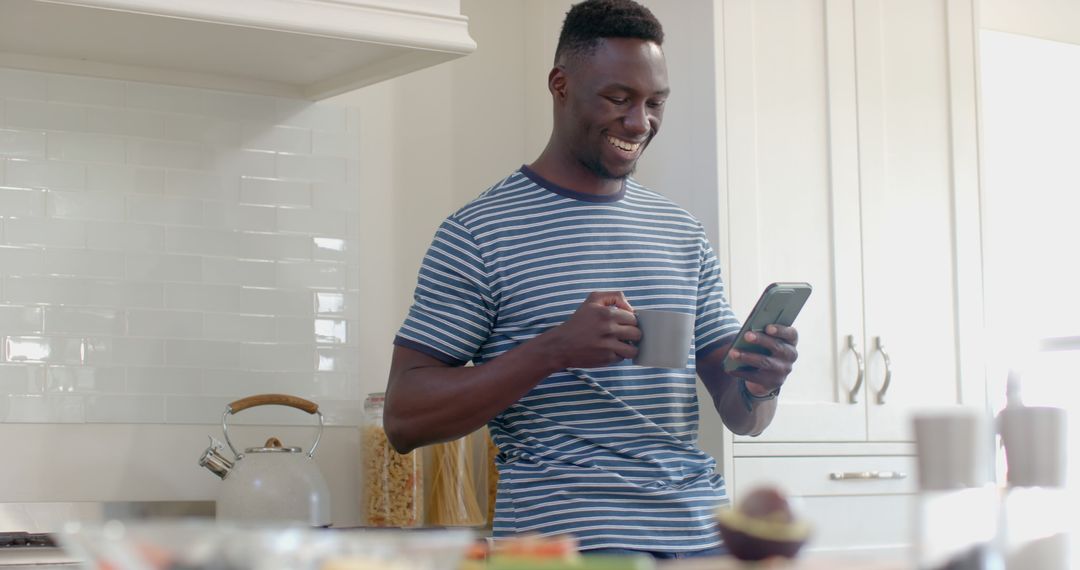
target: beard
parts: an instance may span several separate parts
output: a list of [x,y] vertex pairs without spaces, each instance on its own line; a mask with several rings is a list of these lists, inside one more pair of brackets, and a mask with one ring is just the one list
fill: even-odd
[[592,158],[588,159],[581,159],[580,162],[584,166],[591,172],[601,178],[613,180],[624,180],[633,174],[636,170],[637,160],[632,164],[629,170],[622,174],[614,173],[604,165],[602,161],[597,158]]

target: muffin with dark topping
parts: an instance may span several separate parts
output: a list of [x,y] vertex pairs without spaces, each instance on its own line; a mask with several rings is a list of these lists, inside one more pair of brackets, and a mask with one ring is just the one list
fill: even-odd
[[732,509],[720,509],[717,514],[720,533],[730,553],[740,560],[755,561],[773,557],[794,558],[810,535],[810,527],[806,522],[797,519],[786,496],[774,487],[761,487],[751,491]]

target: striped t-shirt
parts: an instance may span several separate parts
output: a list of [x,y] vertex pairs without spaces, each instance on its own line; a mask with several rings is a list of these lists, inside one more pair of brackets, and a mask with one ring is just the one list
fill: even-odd
[[622,291],[634,309],[662,309],[696,314],[695,344],[688,353],[688,369],[645,369],[626,360],[603,368],[568,369],[549,376],[488,424],[500,452],[494,535],[499,538],[520,533],[574,534],[583,549],[622,548],[663,552],[695,551],[719,546],[713,510],[727,500],[723,477],[715,471],[715,460],[697,448],[698,408],[694,359],[732,339],[740,327],[726,300],[718,262],[699,222],[671,201],[628,179],[619,193],[605,196],[582,194],[551,184],[524,166],[443,221],[423,261],[412,307],[394,342],[458,366],[471,360],[478,366],[566,321],[592,291]]

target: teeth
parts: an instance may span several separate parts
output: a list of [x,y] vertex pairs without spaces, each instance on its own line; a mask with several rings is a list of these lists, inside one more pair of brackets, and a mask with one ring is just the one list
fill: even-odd
[[610,144],[624,151],[633,152],[637,150],[641,145],[641,143],[631,143],[614,137],[608,136],[607,138]]

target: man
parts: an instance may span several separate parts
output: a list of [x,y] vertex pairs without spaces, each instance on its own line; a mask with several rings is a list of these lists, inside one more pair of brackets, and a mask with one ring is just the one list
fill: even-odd
[[[399,452],[461,437],[487,424],[499,449],[499,483],[494,529],[496,538],[521,533],[574,534],[583,550],[639,550],[663,557],[722,551],[713,520],[714,509],[727,501],[723,478],[715,472],[715,460],[697,448],[698,407],[695,392],[695,371],[704,382],[724,423],[737,434],[758,434],[772,421],[777,394],[796,358],[797,331],[780,325],[746,339],[769,350],[766,356],[729,350],[740,327],[726,300],[717,260],[700,224],[681,208],[630,179],[638,158],[658,131],[669,92],[661,26],[648,10],[630,0],[591,0],[575,5],[566,16],[548,83],[553,99],[554,125],[548,145],[534,163],[522,167],[443,221],[421,266],[414,304],[397,336],[387,394],[385,425],[390,441]],[[640,334],[633,311],[647,307],[695,314],[695,342],[687,369],[644,368],[632,364]],[[720,364],[729,351],[743,369],[727,375]]]

